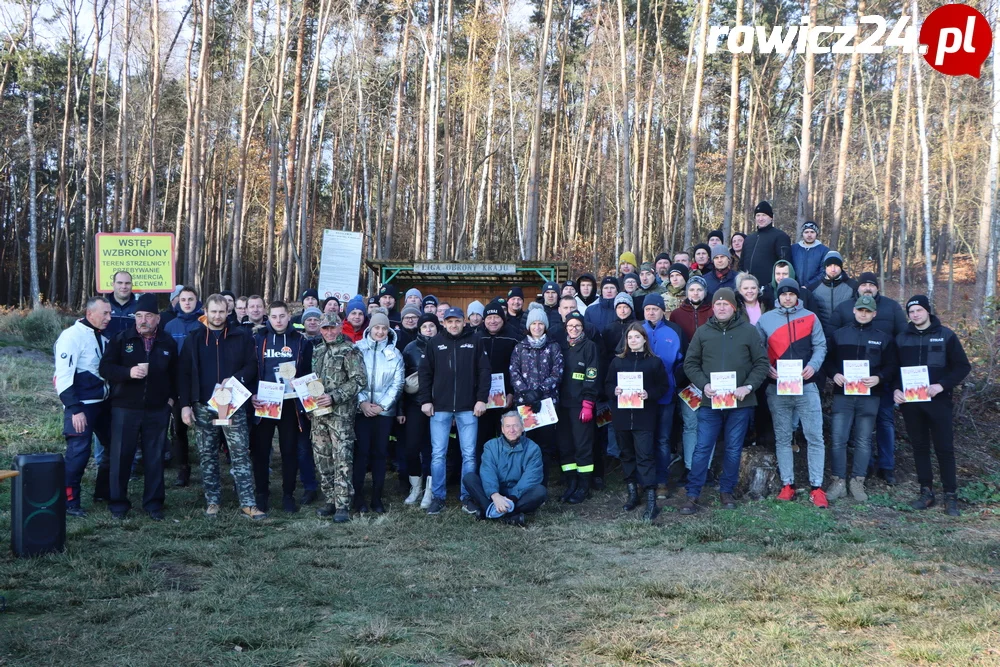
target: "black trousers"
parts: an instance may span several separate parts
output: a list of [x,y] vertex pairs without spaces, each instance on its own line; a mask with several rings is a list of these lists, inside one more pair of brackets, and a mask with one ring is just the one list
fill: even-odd
[[163,456],[171,411],[168,405],[157,409],[137,410],[121,408],[112,408],[111,415],[110,488],[109,509],[113,512],[124,512],[131,508],[131,503],[128,497],[128,484],[136,452],[140,445],[143,453],[144,486],[142,507],[147,512],[162,509],[165,497]]
[[931,446],[932,442],[938,462],[943,489],[947,493],[954,493],[957,489],[956,465],[953,444],[952,405],[950,398],[933,399],[929,402],[909,403],[901,405],[901,411],[912,446],[919,485],[923,487],[933,488],[933,473],[931,459]]
[[594,473],[594,443],[596,426],[594,418],[589,422],[585,423],[579,420],[580,407],[569,407],[558,409],[558,447],[562,470],[566,472],[575,470],[580,473]]
[[370,463],[372,474],[372,495],[373,501],[381,499],[385,481],[388,445],[394,417],[384,416],[368,417],[358,414],[355,421],[356,438],[353,463],[353,483],[356,502],[361,503],[365,477]]
[[476,451],[476,468],[478,469],[481,464],[483,450],[485,443],[501,434],[501,415],[507,411],[504,409],[488,409],[482,416],[478,418],[477,442]]
[[654,433],[650,431],[626,430],[615,430],[616,437],[620,450],[620,458],[626,482],[633,482],[645,487],[656,487],[656,463],[654,449]]
[[288,399],[283,402],[281,416],[278,420],[262,418],[253,430],[250,452],[257,498],[269,498],[269,470],[271,459],[274,434],[278,430],[279,448],[281,459],[282,485],[282,496],[293,495],[296,487],[298,468],[298,441],[300,432],[298,422],[296,400]]
[[406,446],[405,461],[405,467],[408,476],[430,476],[430,458],[431,454],[430,435],[430,418],[423,414],[420,408],[420,404],[415,400],[404,402],[404,414],[407,420],[403,426]]
[[[532,513],[538,509],[545,501],[547,497],[547,488],[543,485],[536,485],[527,489],[515,502],[514,512]],[[468,473],[463,479],[467,490],[478,507],[485,512],[487,507],[492,503],[492,499],[487,496],[480,476],[476,473]],[[509,490],[501,486],[500,493],[506,496]]]
[[173,407],[174,439],[172,443],[173,455],[174,460],[178,466],[190,466],[189,442],[188,437],[189,428],[183,421],[181,417],[181,410],[179,404]]
[[537,444],[542,452],[543,462],[543,478],[542,485],[547,487],[549,480],[549,470],[553,462],[558,462],[557,440],[558,436],[558,423],[547,426],[536,428],[530,431],[525,432],[525,436]]

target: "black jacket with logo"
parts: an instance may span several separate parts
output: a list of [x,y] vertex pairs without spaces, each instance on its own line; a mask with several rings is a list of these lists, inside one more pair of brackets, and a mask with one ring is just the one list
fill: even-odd
[[[869,374],[880,378],[879,383],[871,388],[871,395],[879,395],[886,391],[892,391],[892,386],[898,373],[898,361],[897,348],[892,335],[876,327],[873,322],[862,324],[856,321],[835,331],[828,341],[827,357],[824,362],[825,374],[831,378],[837,373],[844,374],[843,364],[844,360],[867,360],[869,364]],[[843,393],[844,389],[834,384],[834,393]]]
[[560,389],[560,406],[564,408],[581,408],[584,400],[597,402],[599,391],[599,376],[601,361],[601,355],[597,344],[584,333],[576,343],[568,346],[563,356],[564,370],[562,383]]
[[436,411],[453,412],[472,411],[476,402],[487,402],[491,381],[491,366],[480,336],[470,328],[464,328],[457,336],[453,336],[446,329],[427,341],[425,357],[418,370],[419,384],[418,399],[421,404],[432,403]]
[[[296,365],[296,378],[311,372],[313,344],[306,340],[301,333],[289,326],[284,333],[276,333],[268,321],[266,333],[259,333],[253,336],[258,369],[256,381],[280,382],[277,370],[279,364],[293,361]],[[251,392],[256,393],[256,382],[254,387],[247,387]]]
[[[896,337],[900,366],[928,366],[929,384],[940,384],[945,390],[931,400],[950,400],[953,388],[962,382],[972,369],[960,340],[952,330],[943,326],[935,315],[930,315],[931,325],[921,332],[911,322],[905,331]],[[902,389],[901,376],[897,376],[894,383],[896,389]]]
[[[178,354],[176,343],[161,327],[157,329],[149,353],[145,349],[144,341],[138,331],[133,327],[114,336],[105,349],[100,365],[100,375],[110,383],[112,407],[130,409],[161,409],[167,406],[167,400],[177,397],[177,376]],[[141,363],[149,363],[148,375],[142,379],[135,379],[130,376],[131,369]]]

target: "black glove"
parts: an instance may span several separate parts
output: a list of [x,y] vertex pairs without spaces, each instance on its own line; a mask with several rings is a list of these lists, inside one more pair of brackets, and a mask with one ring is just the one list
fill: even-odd
[[537,413],[536,404],[540,404],[542,397],[542,393],[537,390],[527,390],[522,395],[521,400],[522,404],[531,406],[533,411]]

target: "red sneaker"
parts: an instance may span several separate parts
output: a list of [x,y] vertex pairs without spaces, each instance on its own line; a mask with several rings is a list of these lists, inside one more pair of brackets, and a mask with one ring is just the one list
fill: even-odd
[[825,509],[829,507],[829,504],[825,493],[820,487],[810,492],[810,499],[816,507]]
[[785,485],[780,492],[777,497],[778,500],[789,501],[793,500],[795,495],[795,489],[790,485]]

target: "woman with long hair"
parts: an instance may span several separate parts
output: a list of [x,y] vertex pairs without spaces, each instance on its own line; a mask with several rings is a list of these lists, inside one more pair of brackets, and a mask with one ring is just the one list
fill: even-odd
[[417,371],[426,355],[428,341],[439,333],[439,324],[436,313],[427,312],[419,318],[417,337],[406,346],[403,352],[405,368],[405,391],[403,399],[403,412],[396,420],[404,427],[405,457],[405,466],[411,489],[404,502],[407,506],[420,502],[421,509],[426,509],[430,506],[432,499],[430,420],[421,410],[421,406],[417,398]]
[[[628,512],[639,506],[639,486],[645,488],[646,506],[642,519],[650,521],[657,515],[656,464],[654,439],[658,410],[658,401],[670,384],[662,360],[651,351],[647,333],[642,323],[634,322],[625,329],[623,349],[612,359],[605,383],[607,396],[616,396],[610,400],[611,412],[627,487],[628,496],[623,509]],[[641,373],[642,390],[627,403],[634,407],[619,407],[619,399],[627,392],[621,385],[620,373]]]
[[737,297],[741,305],[751,324],[755,325],[762,314],[769,310],[768,306],[761,298],[761,291],[759,282],[755,276],[747,272],[742,272],[737,275],[735,282]]

